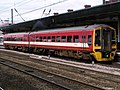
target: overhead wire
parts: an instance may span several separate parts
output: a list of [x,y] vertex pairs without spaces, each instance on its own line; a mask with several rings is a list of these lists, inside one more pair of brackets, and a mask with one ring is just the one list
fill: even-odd
[[[14,4],[17,4],[15,5],[20,4],[27,1],[28,0],[24,1],[26,0],[23,0]],[[28,1],[33,1],[31,0],[30,0]]]
[[[14,2],[14,6],[18,7],[21,6],[22,6],[34,0],[29,0],[25,1],[27,0],[22,0],[22,1],[15,3]],[[13,8],[13,5],[10,6],[2,9],[0,11],[2,13],[9,11],[12,6]]]
[[63,2],[67,1],[69,0],[61,0],[63,1],[59,1],[45,6],[31,10],[20,14],[22,15],[26,14],[39,10],[44,9],[44,8],[52,6]]
[[[62,0],[51,4],[51,3],[49,5],[46,5],[46,0],[45,0],[45,5],[43,7],[37,8],[23,13],[19,13],[19,14],[17,13],[17,15],[14,16],[20,16],[25,14],[31,13],[38,10],[44,9],[42,16],[45,13],[46,8],[69,0]],[[14,8],[17,7],[27,4],[30,2],[34,0],[22,0],[23,1],[17,2],[17,3],[14,3]],[[5,9],[0,10],[0,14],[3,14],[4,12],[7,12],[10,11],[10,8],[13,7],[12,5],[8,7],[6,7]],[[51,12],[51,9],[49,10],[49,13]],[[15,9],[14,10],[15,10]]]
[[20,3],[15,3],[15,7],[16,5],[17,7],[22,6],[29,3],[30,2],[34,0],[29,0],[27,1],[23,0],[24,2],[21,1]]

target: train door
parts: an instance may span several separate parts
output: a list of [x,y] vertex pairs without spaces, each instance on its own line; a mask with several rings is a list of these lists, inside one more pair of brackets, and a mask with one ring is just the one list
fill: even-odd
[[83,52],[85,50],[87,46],[86,41],[86,32],[84,30],[82,33],[82,46]]
[[112,36],[111,38],[111,32],[109,28],[102,28],[101,32],[102,34],[101,33],[102,37],[101,35],[102,39],[102,51],[111,51],[111,40]]

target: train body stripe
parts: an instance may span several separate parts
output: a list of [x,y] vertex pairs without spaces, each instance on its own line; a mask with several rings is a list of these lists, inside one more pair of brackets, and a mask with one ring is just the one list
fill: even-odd
[[[59,42],[30,42],[30,46],[31,45],[43,45],[50,46],[48,45],[53,46],[62,46],[75,47],[84,47],[88,48],[89,47],[87,43],[73,43]],[[16,41],[12,42],[14,41],[4,41],[4,44],[20,44],[18,45],[22,44],[25,45],[29,44],[29,42],[22,42],[18,41],[20,42]]]

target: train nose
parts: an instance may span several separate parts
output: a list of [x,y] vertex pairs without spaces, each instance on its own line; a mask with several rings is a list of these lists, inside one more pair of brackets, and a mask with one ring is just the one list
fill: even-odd
[[102,58],[109,58],[110,56],[110,52],[104,52],[106,51],[102,52]]

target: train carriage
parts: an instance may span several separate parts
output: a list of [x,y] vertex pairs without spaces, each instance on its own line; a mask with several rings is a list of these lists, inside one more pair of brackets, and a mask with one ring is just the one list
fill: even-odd
[[[116,34],[115,29],[107,25],[101,24],[96,25],[80,26],[75,27],[59,28],[55,29],[43,30],[31,32],[25,33],[18,33],[6,34],[4,44],[5,48],[16,49],[20,49],[24,51],[28,51],[30,48],[30,51],[34,52],[50,54],[53,54],[61,56],[73,57],[78,58],[89,59],[93,58],[98,61],[110,61],[114,59],[115,54],[117,46],[116,45]],[[15,39],[18,38],[20,39]]]

